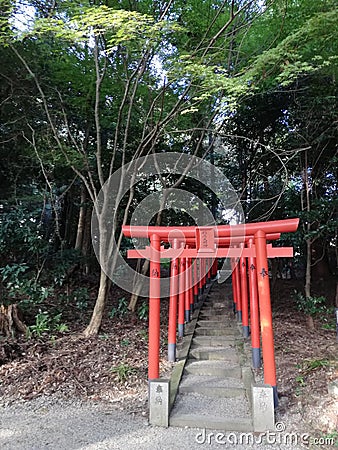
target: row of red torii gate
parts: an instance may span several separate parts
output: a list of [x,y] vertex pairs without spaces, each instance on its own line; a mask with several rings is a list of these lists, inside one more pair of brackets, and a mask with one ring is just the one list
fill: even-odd
[[230,258],[231,270],[234,310],[242,326],[244,338],[251,337],[252,355],[252,365],[255,369],[261,366],[261,355],[263,361],[264,383],[273,387],[275,402],[277,404],[277,393],[276,372],[268,264],[268,258],[293,257],[293,247],[273,247],[269,241],[277,241],[282,233],[293,232],[297,230],[299,219],[293,218],[284,220],[234,225],[172,227],[158,226],[123,226],[122,232],[126,237],[137,238],[148,238],[151,244],[143,249],[128,250],[128,258],[145,258],[150,260],[149,297],[149,334],[148,375],[149,381],[159,378],[160,333],[161,259],[170,259],[170,288],[168,332],[168,361],[176,361],[176,341],[183,337],[185,324],[189,322],[196,303],[208,280],[216,277],[219,259]]

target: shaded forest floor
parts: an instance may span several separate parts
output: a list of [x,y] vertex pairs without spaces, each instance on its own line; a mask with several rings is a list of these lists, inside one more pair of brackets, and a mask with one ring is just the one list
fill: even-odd
[[[273,309],[273,317],[277,374],[277,382],[279,397],[279,408],[278,412],[279,420],[283,421],[284,416],[289,415],[287,421],[290,428],[301,426],[305,427],[308,432],[315,432],[319,435],[331,435],[338,439],[338,396],[334,397],[329,391],[329,387],[334,380],[338,381],[338,344],[336,339],[335,320],[334,315],[327,317],[318,317],[315,321],[315,330],[309,330],[306,325],[306,320],[303,314],[296,309],[293,294],[296,285],[291,281],[280,280],[275,290]],[[334,297],[334,287],[333,285],[329,296]],[[298,290],[301,291],[301,283],[299,283]]]
[[[79,398],[115,404],[118,408],[143,415],[147,415],[147,320],[123,310],[118,310],[123,293],[115,291],[112,298],[103,325],[99,337],[84,339],[80,334],[89,318],[90,310],[79,313],[70,303],[62,316],[71,330],[63,333],[42,333],[41,337],[9,339],[0,337],[0,401],[2,405],[30,400],[41,395],[55,395],[67,398]],[[327,435],[338,437],[338,399],[328,392],[328,386],[334,380],[338,380],[338,347],[333,317],[328,320],[323,317],[316,319],[316,331],[307,330],[304,316],[296,310],[293,295],[295,282],[287,280],[278,280],[274,290],[273,316],[278,384],[280,400],[277,419],[286,423],[289,430],[317,432],[319,436]],[[161,376],[169,376],[172,366],[166,360],[167,300],[162,300]]]

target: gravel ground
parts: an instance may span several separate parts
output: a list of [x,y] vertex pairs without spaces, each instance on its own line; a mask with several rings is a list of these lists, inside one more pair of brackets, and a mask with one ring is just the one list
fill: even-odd
[[[244,449],[277,450],[292,450],[305,449],[302,445],[293,443],[285,446],[286,432],[269,436],[269,443],[260,443],[252,444],[253,440],[259,440],[259,435],[243,437],[238,433],[221,433],[196,429],[162,428],[149,426],[147,418],[140,413],[132,414],[118,409],[111,405],[98,404],[76,401],[71,402],[50,397],[41,397],[27,403],[16,403],[10,406],[0,407],[0,449],[5,450],[73,450],[132,449],[187,450],[204,448],[209,449],[234,448],[240,450]],[[249,439],[250,445],[246,444],[245,439]],[[271,444],[275,439],[276,443]]]

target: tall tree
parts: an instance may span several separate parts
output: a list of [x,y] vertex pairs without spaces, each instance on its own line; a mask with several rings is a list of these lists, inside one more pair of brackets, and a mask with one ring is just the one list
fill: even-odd
[[[180,25],[185,10],[180,3],[168,2],[156,5],[146,1],[123,5],[126,9],[113,9],[108,6],[97,5],[92,7],[77,3],[65,3],[47,10],[40,3],[34,4],[36,17],[33,29],[19,35],[19,40],[10,42],[10,47],[30,78],[34,80],[38,100],[44,113],[41,129],[30,123],[31,134],[28,139],[41,162],[53,161],[70,168],[82,181],[94,205],[100,190],[111,174],[123,164],[160,149],[170,136],[173,142],[178,142],[182,122],[190,131],[182,130],[186,142],[185,147],[196,153],[203,152],[204,138],[215,114],[211,111],[209,118],[194,126],[181,115],[193,118],[200,106],[212,111],[217,92],[227,90],[231,96],[236,89],[241,89],[240,84],[229,84],[227,75],[208,59],[221,44],[227,31],[253,2],[235,3],[219,2],[221,8],[215,9],[203,4],[209,11],[209,20],[204,23],[196,38],[192,39]],[[100,326],[109,284],[106,274],[102,269],[98,296],[91,321],[85,332],[86,336],[97,332]],[[134,195],[131,189],[124,213],[118,217],[123,224],[128,218],[128,208]],[[35,61],[22,51],[31,46]],[[103,222],[105,211],[96,211]],[[192,56],[187,58],[189,50]],[[48,142],[48,148],[42,146]]]
[[[53,181],[68,185],[74,176],[80,181],[102,224],[100,234],[104,244],[104,219],[108,212],[97,206],[98,195],[110,175],[125,164],[148,154],[178,149],[205,157],[221,143],[228,149],[236,149],[232,169],[250,218],[267,217],[276,212],[276,200],[281,198],[280,194],[265,195],[267,187],[273,185],[272,169],[275,174],[276,184],[285,188],[288,162],[294,170],[292,154],[280,149],[291,128],[296,101],[292,97],[294,91],[311,76],[330,71],[335,63],[335,46],[326,43],[334,37],[336,14],[332,1],[316,2],[275,0],[263,3],[240,0],[208,2],[185,1],[153,2],[144,0],[136,2],[50,2],[29,2],[32,20],[22,30],[15,30],[15,13],[6,16],[4,32],[1,39],[7,53],[16,55],[13,60],[30,87],[27,104],[33,103],[37,117],[32,117],[29,111],[17,119],[17,125],[26,124],[23,139],[33,153],[35,161],[53,193]],[[110,283],[103,269],[100,275],[99,291],[91,322],[84,333],[88,335],[98,333]],[[121,225],[127,221],[134,202],[135,190],[131,189],[127,196],[115,198],[116,224]],[[163,187],[176,186],[185,180],[181,178],[161,180]],[[84,218],[82,212],[78,224],[78,247]],[[16,95],[15,102],[24,108],[23,99]],[[254,198],[262,200],[257,208]],[[117,238],[118,246],[122,239],[121,233]],[[76,192],[80,196],[81,186]]]

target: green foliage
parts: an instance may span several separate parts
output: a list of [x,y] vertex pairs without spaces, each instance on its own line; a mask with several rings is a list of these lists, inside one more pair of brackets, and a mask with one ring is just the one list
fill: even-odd
[[33,279],[29,278],[25,274],[28,268],[27,264],[14,264],[16,263],[0,268],[0,273],[2,277],[2,282],[6,290],[3,300],[4,303],[18,303],[23,309],[27,309],[33,305],[39,304],[46,300],[49,296],[53,294],[54,290],[53,286],[47,287],[43,286]]
[[40,337],[45,334],[49,334],[53,332],[58,332],[62,333],[69,330],[68,326],[64,323],[61,322],[61,318],[62,314],[60,313],[50,318],[49,312],[40,312],[35,316],[35,324],[28,327],[27,333],[28,337]]
[[335,322],[332,321],[332,323],[327,323],[323,325],[322,326],[321,328],[325,330],[334,330],[336,329],[336,325]]
[[[103,170],[103,178],[139,154],[177,150],[189,154],[196,150],[208,158],[208,135],[213,139],[215,160],[240,193],[247,220],[281,219],[289,215],[301,216],[302,224],[312,223],[309,234],[301,228],[294,239],[301,258],[304,254],[304,239],[320,239],[334,246],[336,237],[334,218],[336,203],[334,199],[337,182],[334,154],[336,147],[337,11],[334,0],[274,0],[266,10],[264,2],[235,2],[232,12],[230,3],[219,0],[208,2],[194,0],[172,2],[165,20],[158,21],[162,4],[148,0],[105,2],[106,6],[85,2],[57,1],[52,10],[43,2],[26,2],[35,8],[34,26],[24,32],[16,30],[12,20],[14,2],[0,0],[1,16],[1,42],[12,46],[0,48],[2,64],[1,86],[0,173],[9,183],[0,182],[0,190],[4,212],[0,218],[0,234],[1,274],[6,302],[12,301],[40,303],[53,293],[53,286],[61,290],[68,282],[72,266],[81,260],[80,255],[67,250],[74,242],[77,209],[68,215],[78,196],[78,190],[71,191],[75,201],[60,193],[60,187],[76,187],[79,175],[83,176],[95,192],[101,186],[97,170]],[[302,177],[304,162],[304,147],[309,148],[308,156],[311,190],[311,212],[304,212]],[[82,287],[71,294],[79,310],[87,309],[89,296]],[[183,182],[184,189],[195,191],[210,205],[211,195],[203,188]],[[123,317],[127,311],[126,299],[121,299],[110,313],[110,317]],[[149,192],[147,182],[135,188],[135,205]],[[185,210],[174,216],[184,224],[191,220]],[[137,315],[144,320],[148,313],[146,304],[141,304]],[[242,12],[223,29],[234,11],[242,7]],[[317,303],[311,298],[303,301],[301,308],[312,311],[306,302]],[[23,69],[18,54],[26,61],[32,72]],[[101,162],[98,157],[97,145],[102,142]],[[176,180],[168,176],[166,180],[169,188]],[[123,220],[125,201],[118,220]],[[62,231],[70,224],[68,236]]]
[[35,320],[35,324],[28,327],[28,335],[31,336],[35,336],[40,337],[45,333],[51,331],[49,322],[50,322],[49,314],[46,312],[41,312],[36,315]]
[[141,305],[139,306],[137,314],[138,314],[139,319],[144,320],[148,319],[149,309],[149,302],[147,301],[143,301]]
[[321,316],[321,324],[322,322],[321,328],[325,330],[336,330],[336,319],[335,308],[333,307],[327,307],[326,311]]
[[0,12],[1,10],[0,19],[0,43],[4,44],[8,41],[9,35],[10,37],[12,33],[12,29],[10,21],[12,17],[15,10],[15,2],[10,0],[0,0]]
[[75,301],[76,307],[80,310],[86,310],[88,307],[88,301],[90,297],[89,294],[88,289],[85,287],[80,287],[78,288],[73,290],[71,296],[72,294],[73,301]]
[[[304,17],[303,22],[298,24],[294,30],[290,30],[289,34],[272,48],[264,51],[256,57],[250,69],[246,71],[245,78],[250,83],[256,83],[270,87],[277,84],[284,86],[288,86],[304,74],[310,74],[320,70],[335,72],[337,67],[337,41],[335,38],[338,13],[336,8],[332,6],[332,9],[323,11],[319,10],[313,12],[308,17]],[[307,7],[303,5],[304,9]]]
[[27,264],[24,263],[20,264],[14,264],[8,265],[0,268],[0,274],[1,272],[3,282],[6,282],[8,288],[11,289],[14,285],[14,287],[18,287],[20,284],[20,275],[26,272],[28,268]]
[[[34,206],[30,208],[23,206],[19,206],[13,207],[3,213],[0,218],[0,254],[6,255],[6,261],[24,262],[28,265],[28,261],[36,261],[44,255],[48,249],[49,245],[48,241],[45,239],[43,225],[41,218],[44,212],[42,209],[43,204],[42,199],[39,194],[33,196]],[[40,208],[36,206],[38,201],[40,201]]]
[[140,337],[146,341],[148,341],[148,331],[146,330],[140,330],[139,333]]
[[239,78],[231,78],[226,70],[217,65],[213,65],[201,59],[195,58],[190,55],[183,55],[181,58],[168,61],[168,75],[169,81],[174,81],[181,80],[181,83],[187,86],[190,82],[194,86],[198,86],[197,92],[192,98],[191,105],[183,110],[180,114],[186,114],[198,111],[198,102],[211,98],[222,91],[222,95],[227,99],[227,106],[228,110],[235,107],[238,99],[249,91],[249,85]]
[[[53,280],[53,284],[60,287],[64,285],[68,278],[68,274],[70,269],[80,262],[82,258],[80,252],[74,249],[67,249],[54,253],[52,267],[50,271],[50,276]],[[85,296],[85,288],[79,288],[78,292],[76,292],[76,295]]]
[[[63,286],[69,279],[69,273],[81,260],[79,252],[73,249],[57,249],[57,242],[55,238],[55,224],[52,213],[43,202],[38,191],[24,202],[25,206],[7,207],[0,218],[0,253],[2,257],[0,267],[0,279],[3,288],[2,303],[18,303],[21,309],[28,311],[32,306],[41,304],[54,295],[55,290]],[[81,291],[82,301],[86,301],[89,295]]]
[[99,339],[103,340],[104,341],[110,340],[109,339],[109,334],[105,333],[99,335]]
[[316,359],[314,360],[307,360],[303,361],[303,371],[306,373],[308,373],[317,369],[322,368],[328,367],[330,364],[330,362],[328,360],[324,359]]
[[121,363],[117,366],[115,366],[110,369],[111,372],[117,375],[118,379],[120,382],[124,382],[132,375],[136,373],[136,368],[124,363]]
[[322,296],[318,297],[305,297],[302,293],[295,291],[296,305],[298,309],[304,313],[309,316],[314,316],[318,314],[327,312],[327,308],[326,303],[327,302],[326,298]]
[[306,376],[317,369],[326,368],[330,366],[330,362],[325,359],[315,359],[313,360],[305,360],[298,364],[297,366],[299,370],[300,374],[296,376],[295,380],[298,385],[295,390],[295,394],[297,397],[303,394],[303,389],[306,385]]
[[306,384],[305,380],[303,376],[300,375],[296,377],[296,382],[302,387],[304,387]]
[[112,308],[109,314],[109,316],[112,320],[114,317],[118,317],[121,318],[128,313],[128,305],[127,301],[125,297],[123,297],[118,300],[118,306]]
[[142,14],[136,11],[131,11],[111,8],[107,6],[102,5],[93,7],[82,7],[78,13],[72,14],[68,20],[52,18],[36,20],[33,32],[26,33],[25,37],[30,35],[39,36],[45,36],[52,33],[56,38],[77,43],[82,43],[88,41],[94,37],[105,35],[106,43],[106,50],[108,53],[114,51],[118,45],[128,46],[132,43],[134,47],[142,49],[151,48],[158,39],[168,33],[177,32],[180,28],[177,24],[164,21],[155,22],[153,16],[146,14]]
[[326,368],[330,367],[330,361],[326,359],[316,359],[310,360],[304,360],[299,364],[297,364],[300,374],[296,376],[295,380],[298,385],[295,392],[297,396],[302,394],[302,388],[306,386],[306,376],[312,372],[319,369]]

